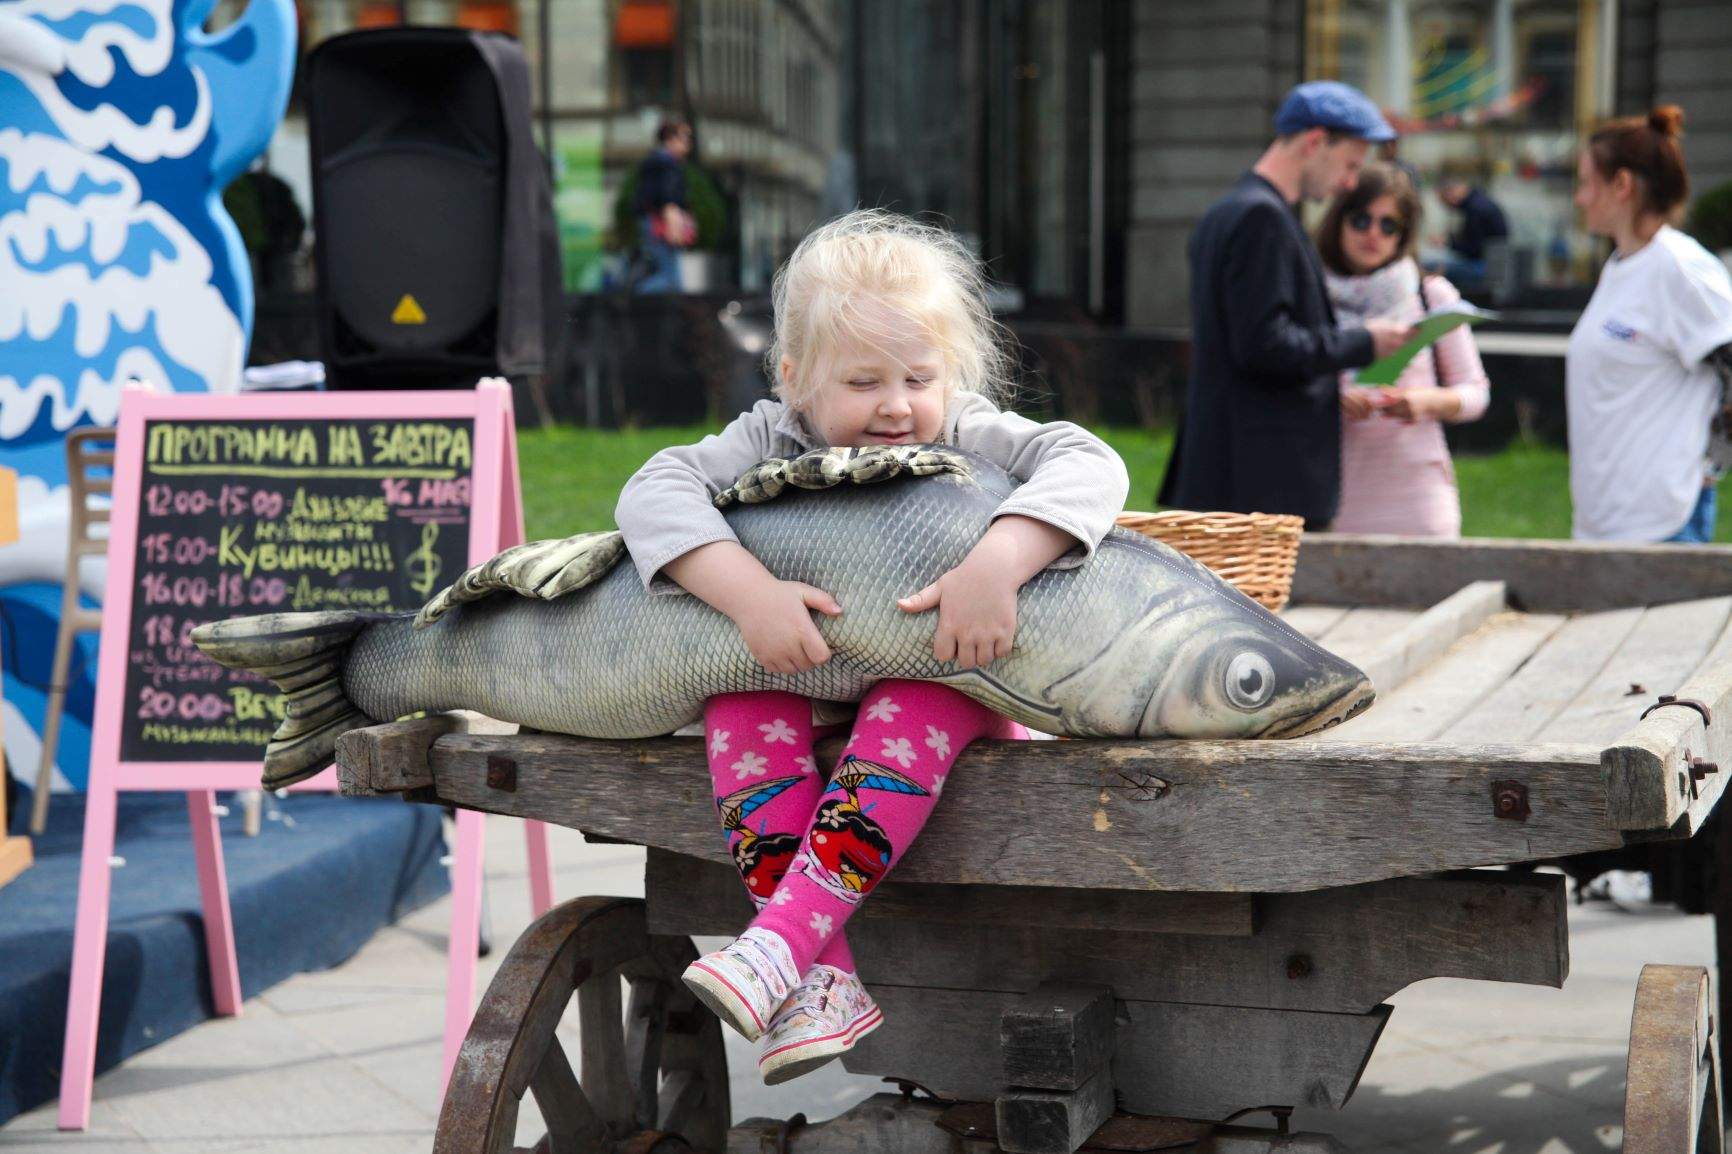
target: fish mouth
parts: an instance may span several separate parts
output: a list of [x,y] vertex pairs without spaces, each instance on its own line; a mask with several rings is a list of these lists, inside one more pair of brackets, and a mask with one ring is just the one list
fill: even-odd
[[1293,738],[1317,733],[1343,723],[1362,712],[1375,701],[1376,693],[1368,678],[1362,678],[1316,712],[1296,717],[1272,727],[1262,735],[1266,738]]

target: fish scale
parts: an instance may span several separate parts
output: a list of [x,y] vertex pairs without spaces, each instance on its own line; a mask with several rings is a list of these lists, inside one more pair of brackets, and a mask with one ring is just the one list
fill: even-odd
[[580,570],[588,550],[615,544],[601,536],[525,547],[538,569],[475,570],[424,609],[422,629],[407,615],[304,614],[228,621],[201,628],[194,639],[218,660],[270,675],[287,667],[272,640],[328,633],[344,701],[299,710],[291,692],[290,716],[267,755],[267,781],[318,762],[341,729],[426,710],[469,709],[539,729],[602,738],[638,738],[668,733],[699,718],[705,700],[719,693],[773,689],[834,701],[858,701],[877,680],[903,678],[944,682],[1033,729],[1079,736],[1208,737],[1292,736],[1334,724],[1369,704],[1372,690],[1362,671],[1321,649],[1193,561],[1149,539],[1115,528],[1089,560],[1071,568],[1049,568],[1022,586],[1014,652],[982,669],[966,670],[932,657],[937,613],[908,614],[895,604],[959,565],[978,541],[1017,481],[988,462],[958,451],[921,447],[922,461],[939,454],[949,471],[862,483],[850,469],[882,471],[883,461],[842,458],[810,472],[833,488],[753,487],[762,503],[731,503],[722,512],[741,543],[775,575],[831,592],[845,610],[839,618],[813,615],[834,656],[822,666],[797,675],[770,674],[753,659],[733,622],[690,594],[646,591],[631,564],[617,564],[591,583],[548,599],[537,583],[562,563]]

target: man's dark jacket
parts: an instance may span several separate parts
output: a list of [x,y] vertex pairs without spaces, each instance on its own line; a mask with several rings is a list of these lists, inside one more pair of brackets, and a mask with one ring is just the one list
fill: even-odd
[[1457,209],[1461,215],[1461,226],[1448,240],[1449,248],[1470,260],[1484,260],[1487,241],[1508,238],[1507,220],[1501,208],[1481,189],[1472,187]]
[[682,208],[687,208],[686,185],[682,162],[664,147],[658,146],[645,156],[639,167],[639,184],[634,201],[633,210],[636,215],[658,214],[670,203]]
[[1371,363],[1374,343],[1364,328],[1339,329],[1324,284],[1321,264],[1292,207],[1268,181],[1250,172],[1206,212],[1190,238],[1192,361],[1183,417],[1159,499],[1162,504],[1204,511],[1296,513],[1315,526],[1329,522],[1337,510],[1340,481],[1339,371]]

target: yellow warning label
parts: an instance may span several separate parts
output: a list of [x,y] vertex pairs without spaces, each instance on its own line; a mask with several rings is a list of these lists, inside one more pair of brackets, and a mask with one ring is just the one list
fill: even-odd
[[417,325],[426,323],[427,317],[421,306],[412,295],[406,293],[402,297],[391,315],[392,322],[401,325]]

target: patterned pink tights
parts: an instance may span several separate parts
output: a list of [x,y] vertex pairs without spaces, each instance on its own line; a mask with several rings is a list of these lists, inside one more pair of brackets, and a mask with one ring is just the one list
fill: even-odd
[[759,912],[752,925],[771,930],[786,940],[801,973],[817,960],[852,973],[856,969],[842,929],[846,920],[913,842],[942,792],[951,764],[977,737],[1026,737],[1026,731],[949,687],[930,682],[886,680],[867,692],[840,764],[826,786],[815,762],[809,700],[783,691],[720,695],[707,702],[704,719],[716,802],[735,863]]

